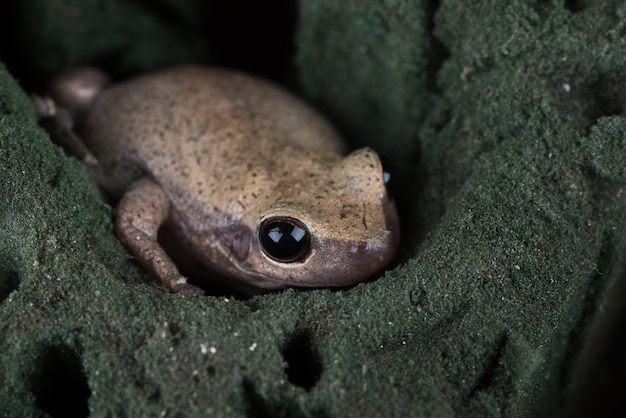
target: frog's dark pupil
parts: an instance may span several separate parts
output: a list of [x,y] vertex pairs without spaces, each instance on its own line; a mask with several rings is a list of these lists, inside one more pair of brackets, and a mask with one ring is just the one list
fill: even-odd
[[308,251],[310,244],[310,235],[307,229],[302,222],[296,219],[287,217],[275,217],[263,221],[259,228],[259,238],[262,249],[268,256],[275,260],[282,262],[291,262],[296,261],[304,255]]

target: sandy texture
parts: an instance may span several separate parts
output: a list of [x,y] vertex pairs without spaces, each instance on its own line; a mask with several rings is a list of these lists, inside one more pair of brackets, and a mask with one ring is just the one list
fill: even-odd
[[[41,410],[52,416],[199,416],[210,412],[217,416],[545,416],[553,414],[571,377],[572,368],[605,290],[615,281],[626,238],[626,116],[626,51],[623,46],[625,9],[620,2],[563,1],[503,2],[421,1],[340,2],[317,0],[299,3],[295,51],[268,48],[268,56],[282,64],[269,75],[296,86],[340,127],[353,144],[370,144],[390,155],[406,176],[396,192],[404,217],[403,255],[396,266],[376,280],[345,291],[287,291],[239,301],[225,295],[188,302],[152,282],[134,265],[112,232],[111,213],[79,163],[52,144],[36,124],[29,98],[2,66],[0,76],[0,416],[38,416]],[[214,9],[199,9],[200,2],[136,2],[135,13],[112,13],[124,2],[56,0],[44,3],[31,0],[8,6],[20,49],[3,42],[2,58],[27,91],[38,88],[45,76],[66,65],[91,61],[121,76],[188,60],[230,64],[210,51],[223,50],[228,41],[202,28],[203,18],[220,21]],[[274,25],[296,16],[286,2],[277,2]],[[267,20],[252,26],[246,36],[263,46],[262,27],[273,26]]]

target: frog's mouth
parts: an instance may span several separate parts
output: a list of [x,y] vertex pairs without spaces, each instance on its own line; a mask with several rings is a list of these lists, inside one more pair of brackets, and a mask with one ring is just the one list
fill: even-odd
[[[290,287],[341,287],[350,285],[372,278],[395,258],[399,243],[399,225],[394,205],[386,197],[377,204],[344,205],[336,214],[329,216],[327,212],[319,216],[311,216],[316,213],[293,203],[283,202],[274,206],[261,217],[250,216],[251,219],[231,220],[229,224],[202,235],[200,248],[209,249],[206,254],[196,254],[202,257],[206,268],[215,271],[235,285],[241,284],[269,291]],[[320,222],[316,219],[330,219],[336,222]]]
[[377,238],[358,242],[327,239],[321,240],[314,235],[310,237],[311,246],[302,256],[289,262],[282,262],[267,256],[262,249],[260,242],[246,226],[240,224],[236,226],[231,226],[220,232],[221,240],[214,236],[217,252],[221,254],[222,262],[204,260],[202,269],[196,271],[197,283],[209,289],[215,284],[219,287],[225,287],[249,295],[279,290],[290,287],[303,288],[324,288],[349,286],[373,277],[391,261],[397,250],[399,238],[398,231],[391,228],[374,234]]

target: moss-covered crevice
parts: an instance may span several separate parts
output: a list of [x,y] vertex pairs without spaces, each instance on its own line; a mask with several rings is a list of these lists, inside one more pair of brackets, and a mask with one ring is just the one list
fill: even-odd
[[[624,6],[619,2],[562,1],[488,2],[389,0],[356,4],[319,0],[263,7],[241,0],[242,17],[227,6],[192,0],[177,2],[52,1],[45,4],[29,0],[9,5],[15,44],[0,41],[0,51],[12,74],[0,68],[0,302],[0,415],[55,413],[56,404],[49,402],[60,364],[71,370],[77,395],[71,406],[98,416],[173,415],[346,416],[379,412],[386,416],[532,416],[552,414],[605,291],[614,282],[626,240],[626,170],[622,159],[626,148],[623,79],[626,55],[622,47]],[[330,116],[354,146],[373,145],[399,165],[403,179],[396,195],[403,208],[403,258],[395,267],[371,281],[346,290],[285,291],[244,300],[209,295],[189,303],[154,283],[135,265],[113,234],[110,209],[77,161],[53,145],[37,125],[27,92],[38,91],[49,74],[76,63],[98,64],[120,77],[186,61],[230,65],[267,74],[296,89]],[[257,33],[276,24],[271,33]],[[254,62],[267,56],[275,62]]]

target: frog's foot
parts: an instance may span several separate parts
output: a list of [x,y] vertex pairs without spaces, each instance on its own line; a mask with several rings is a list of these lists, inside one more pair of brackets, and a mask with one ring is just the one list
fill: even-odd
[[158,230],[168,216],[170,204],[166,194],[159,184],[150,178],[144,177],[135,183],[134,187],[126,192],[118,204],[115,223],[117,235],[134,257],[149,271],[156,275],[164,285],[173,292],[182,294],[187,300],[203,294],[202,290],[188,283],[185,277],[181,275],[174,263],[157,241]]
[[73,120],[69,112],[65,109],[60,107],[50,98],[33,95],[32,99],[39,121],[40,126],[44,128],[49,134],[52,141],[65,148],[72,154],[86,163],[92,165],[97,164],[97,160],[73,130],[74,124]]
[[185,299],[190,300],[200,296],[204,295],[204,291],[197,287],[186,282],[186,280],[183,282],[175,285],[171,289],[173,292],[181,294]]

